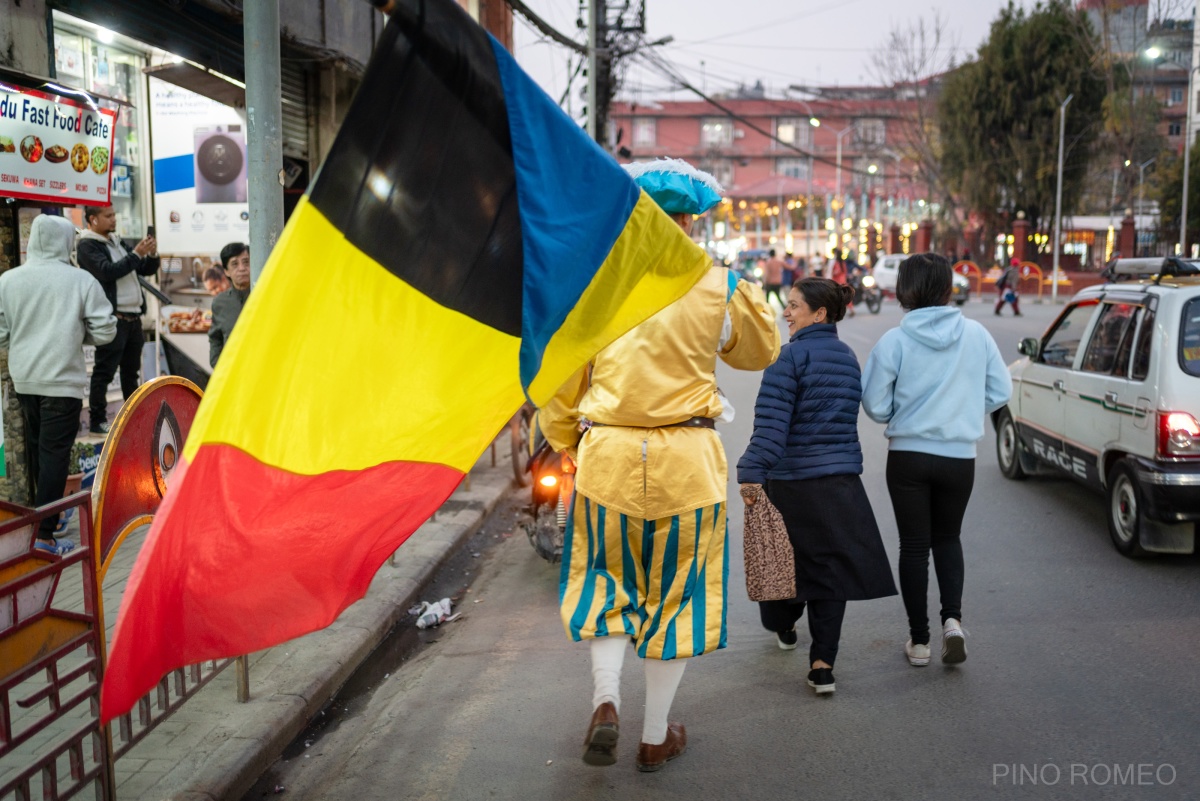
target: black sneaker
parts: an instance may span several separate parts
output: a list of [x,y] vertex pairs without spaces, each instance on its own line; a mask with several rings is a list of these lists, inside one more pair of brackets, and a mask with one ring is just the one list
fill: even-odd
[[810,671],[808,675],[807,683],[818,695],[834,693],[835,689],[834,677],[831,668],[818,668]]
[[97,435],[107,435],[110,430],[110,426],[106,421],[99,424],[94,424],[89,427],[89,433]]
[[797,634],[794,628],[788,632],[777,633],[777,640],[779,648],[783,650],[792,650],[796,649],[798,642]]

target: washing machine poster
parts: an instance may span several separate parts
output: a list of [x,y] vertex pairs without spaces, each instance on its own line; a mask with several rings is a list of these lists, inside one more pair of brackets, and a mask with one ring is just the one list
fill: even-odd
[[215,252],[230,241],[246,241],[249,235],[249,217],[247,199],[247,157],[244,119],[236,109],[166,82],[150,78],[153,144],[156,231],[160,253],[191,254]]

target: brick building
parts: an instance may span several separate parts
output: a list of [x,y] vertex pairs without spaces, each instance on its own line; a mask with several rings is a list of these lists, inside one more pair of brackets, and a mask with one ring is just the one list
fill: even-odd
[[776,247],[802,255],[831,252],[836,244],[873,255],[893,223],[901,227],[903,240],[926,214],[928,194],[914,162],[904,155],[910,151],[910,127],[927,87],[796,87],[790,98],[769,98],[754,90],[711,103],[704,101],[618,102],[611,110],[613,145],[621,161],[668,157],[683,158],[712,173],[725,187],[728,201],[713,215],[706,230],[713,250],[723,256],[745,249]]

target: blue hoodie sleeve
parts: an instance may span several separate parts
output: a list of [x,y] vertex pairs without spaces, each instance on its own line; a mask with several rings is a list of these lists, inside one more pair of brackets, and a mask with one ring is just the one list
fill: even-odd
[[779,359],[765,371],[755,407],[754,427],[749,445],[737,464],[738,483],[765,483],[768,473],[782,458],[785,450],[792,417],[799,390],[798,369],[793,359],[796,348],[785,348]]
[[879,423],[889,423],[894,413],[894,400],[895,384],[899,370],[900,350],[889,330],[880,340],[871,351],[862,374],[862,405],[865,412],[871,419]]
[[1004,406],[1010,401],[1012,392],[1012,379],[995,342],[990,334],[986,334],[987,362],[985,392],[985,404],[986,412],[990,413]]

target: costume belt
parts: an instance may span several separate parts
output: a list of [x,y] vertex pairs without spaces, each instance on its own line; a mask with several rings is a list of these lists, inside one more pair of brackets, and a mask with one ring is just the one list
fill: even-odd
[[[658,428],[689,427],[715,429],[715,419],[707,417],[695,416],[686,420],[680,422],[658,426],[624,426],[622,427],[643,428]],[[607,424],[591,421],[590,425],[594,427],[600,427],[609,426]]]
[[121,312],[114,312],[115,317],[119,320],[126,321],[132,321],[141,320],[141,314]]

